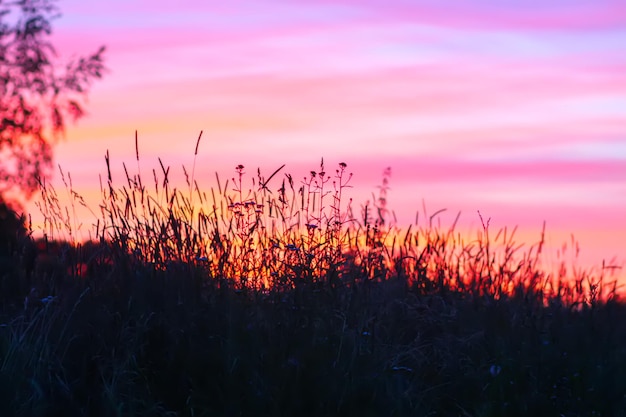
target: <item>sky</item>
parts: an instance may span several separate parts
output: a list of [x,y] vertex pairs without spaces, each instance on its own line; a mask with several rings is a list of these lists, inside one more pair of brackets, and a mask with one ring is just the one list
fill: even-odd
[[[87,116],[68,128],[66,138],[56,148],[56,163],[72,175],[74,189],[96,208],[99,201],[99,175],[107,172],[103,157],[108,150],[120,181],[122,162],[136,168],[134,134],[138,131],[142,171],[149,176],[159,157],[177,173],[193,164],[196,139],[203,132],[196,163],[196,177],[201,185],[212,186],[215,172],[229,179],[241,163],[252,175],[258,168],[268,174],[281,165],[297,179],[318,168],[322,157],[331,173],[341,161],[353,175],[351,195],[357,207],[375,194],[385,168],[392,167],[388,200],[401,228],[415,222],[418,213],[448,209],[437,217],[442,226],[450,226],[460,210],[461,217],[456,231],[474,234],[482,227],[478,212],[489,221],[491,230],[518,225],[517,242],[537,243],[545,220],[549,261],[564,260],[593,268],[605,261],[623,266],[626,256],[626,3],[622,0],[358,0],[130,1],[65,0],[58,3],[64,15],[54,22],[53,42],[61,60],[93,52],[105,44],[108,73],[91,88],[86,106]],[[580,255],[573,256],[571,235],[579,242]],[[84,228],[95,221],[85,213]],[[58,173],[52,183],[63,189]],[[570,247],[563,257],[562,243]]]

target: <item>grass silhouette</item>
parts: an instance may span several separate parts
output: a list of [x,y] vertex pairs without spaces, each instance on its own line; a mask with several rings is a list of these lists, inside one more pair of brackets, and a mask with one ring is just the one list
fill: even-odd
[[72,187],[71,177],[60,172],[73,205],[63,208],[54,187],[42,182],[39,207],[45,218],[45,238],[16,240],[1,256],[11,267],[2,271],[3,286],[0,337],[0,409],[5,416],[92,415],[197,416],[359,415],[370,416],[436,415],[443,416],[626,415],[626,309],[620,299],[614,269],[569,272],[564,265],[556,273],[540,269],[543,240],[525,250],[514,241],[515,230],[502,229],[492,237],[487,219],[475,240],[465,241],[453,226],[444,230],[431,224],[403,230],[392,225],[386,199],[389,175],[384,175],[379,197],[371,206],[362,206],[357,216],[345,194],[352,178],[343,162],[329,173],[323,163],[298,184],[280,168],[267,177],[258,172],[250,178],[241,164],[233,177],[204,192],[195,181],[195,161],[183,191],[169,184],[169,168],[162,163],[149,183],[127,171],[123,185],[115,186],[107,154],[107,177],[101,186],[102,198],[91,242],[77,242],[74,204],[86,205]]

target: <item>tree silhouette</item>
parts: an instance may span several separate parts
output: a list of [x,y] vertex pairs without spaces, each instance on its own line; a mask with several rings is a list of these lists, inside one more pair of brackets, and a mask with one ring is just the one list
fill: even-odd
[[56,50],[47,39],[52,30],[51,21],[61,16],[55,0],[16,0],[8,2],[0,0],[0,201],[10,193],[29,198],[36,190],[40,179],[49,175],[52,164],[52,147],[64,132],[67,117],[75,121],[85,114],[81,103],[92,81],[101,77],[104,70],[103,55],[105,48],[101,47],[92,55],[75,59],[62,66],[52,60],[56,57]]

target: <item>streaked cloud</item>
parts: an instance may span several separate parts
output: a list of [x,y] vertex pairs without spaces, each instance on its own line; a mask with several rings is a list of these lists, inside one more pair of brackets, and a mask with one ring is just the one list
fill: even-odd
[[87,54],[103,43],[108,45],[107,63],[111,71],[92,91],[87,108],[90,116],[68,132],[68,141],[59,146],[58,160],[66,170],[78,170],[85,187],[107,148],[118,160],[134,159],[134,131],[139,129],[143,156],[155,163],[157,155],[167,155],[171,166],[189,162],[199,130],[204,130],[202,176],[209,178],[214,170],[231,170],[234,163],[270,169],[280,162],[304,176],[323,156],[330,162],[346,161],[355,174],[356,200],[368,199],[386,165],[393,168],[392,192],[402,218],[410,221],[422,198],[464,210],[481,209],[533,231],[542,212],[557,236],[580,232],[594,253],[626,255],[625,248],[609,235],[626,236],[626,221],[620,221],[619,213],[626,213],[626,54],[626,4],[622,1],[531,0],[519,1],[474,0],[465,2],[433,0],[285,1],[132,1],[89,2],[68,0],[60,4],[65,15],[56,22],[55,42],[60,50]]

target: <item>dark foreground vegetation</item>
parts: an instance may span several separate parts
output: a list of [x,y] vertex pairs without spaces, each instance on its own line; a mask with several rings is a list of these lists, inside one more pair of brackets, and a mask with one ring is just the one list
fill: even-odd
[[109,173],[93,242],[74,246],[72,220],[62,207],[53,188],[42,183],[42,211],[47,215],[48,239],[31,240],[29,232],[9,224],[16,217],[6,209],[0,216],[4,243],[0,251],[0,416],[596,416],[625,416],[626,412],[626,309],[619,299],[611,269],[572,273],[565,267],[549,273],[540,268],[541,245],[518,247],[510,231],[503,230],[492,237],[487,224],[474,240],[464,242],[453,230],[428,225],[407,230],[394,229],[385,202],[386,181],[376,202],[362,207],[358,216],[341,199],[349,180],[343,163],[329,176],[322,167],[300,183],[279,172],[267,179],[259,173],[247,192],[241,165],[233,179],[203,194],[190,174],[187,192],[170,188],[166,167],[148,188],[138,175],[127,175],[124,186],[115,189]]

